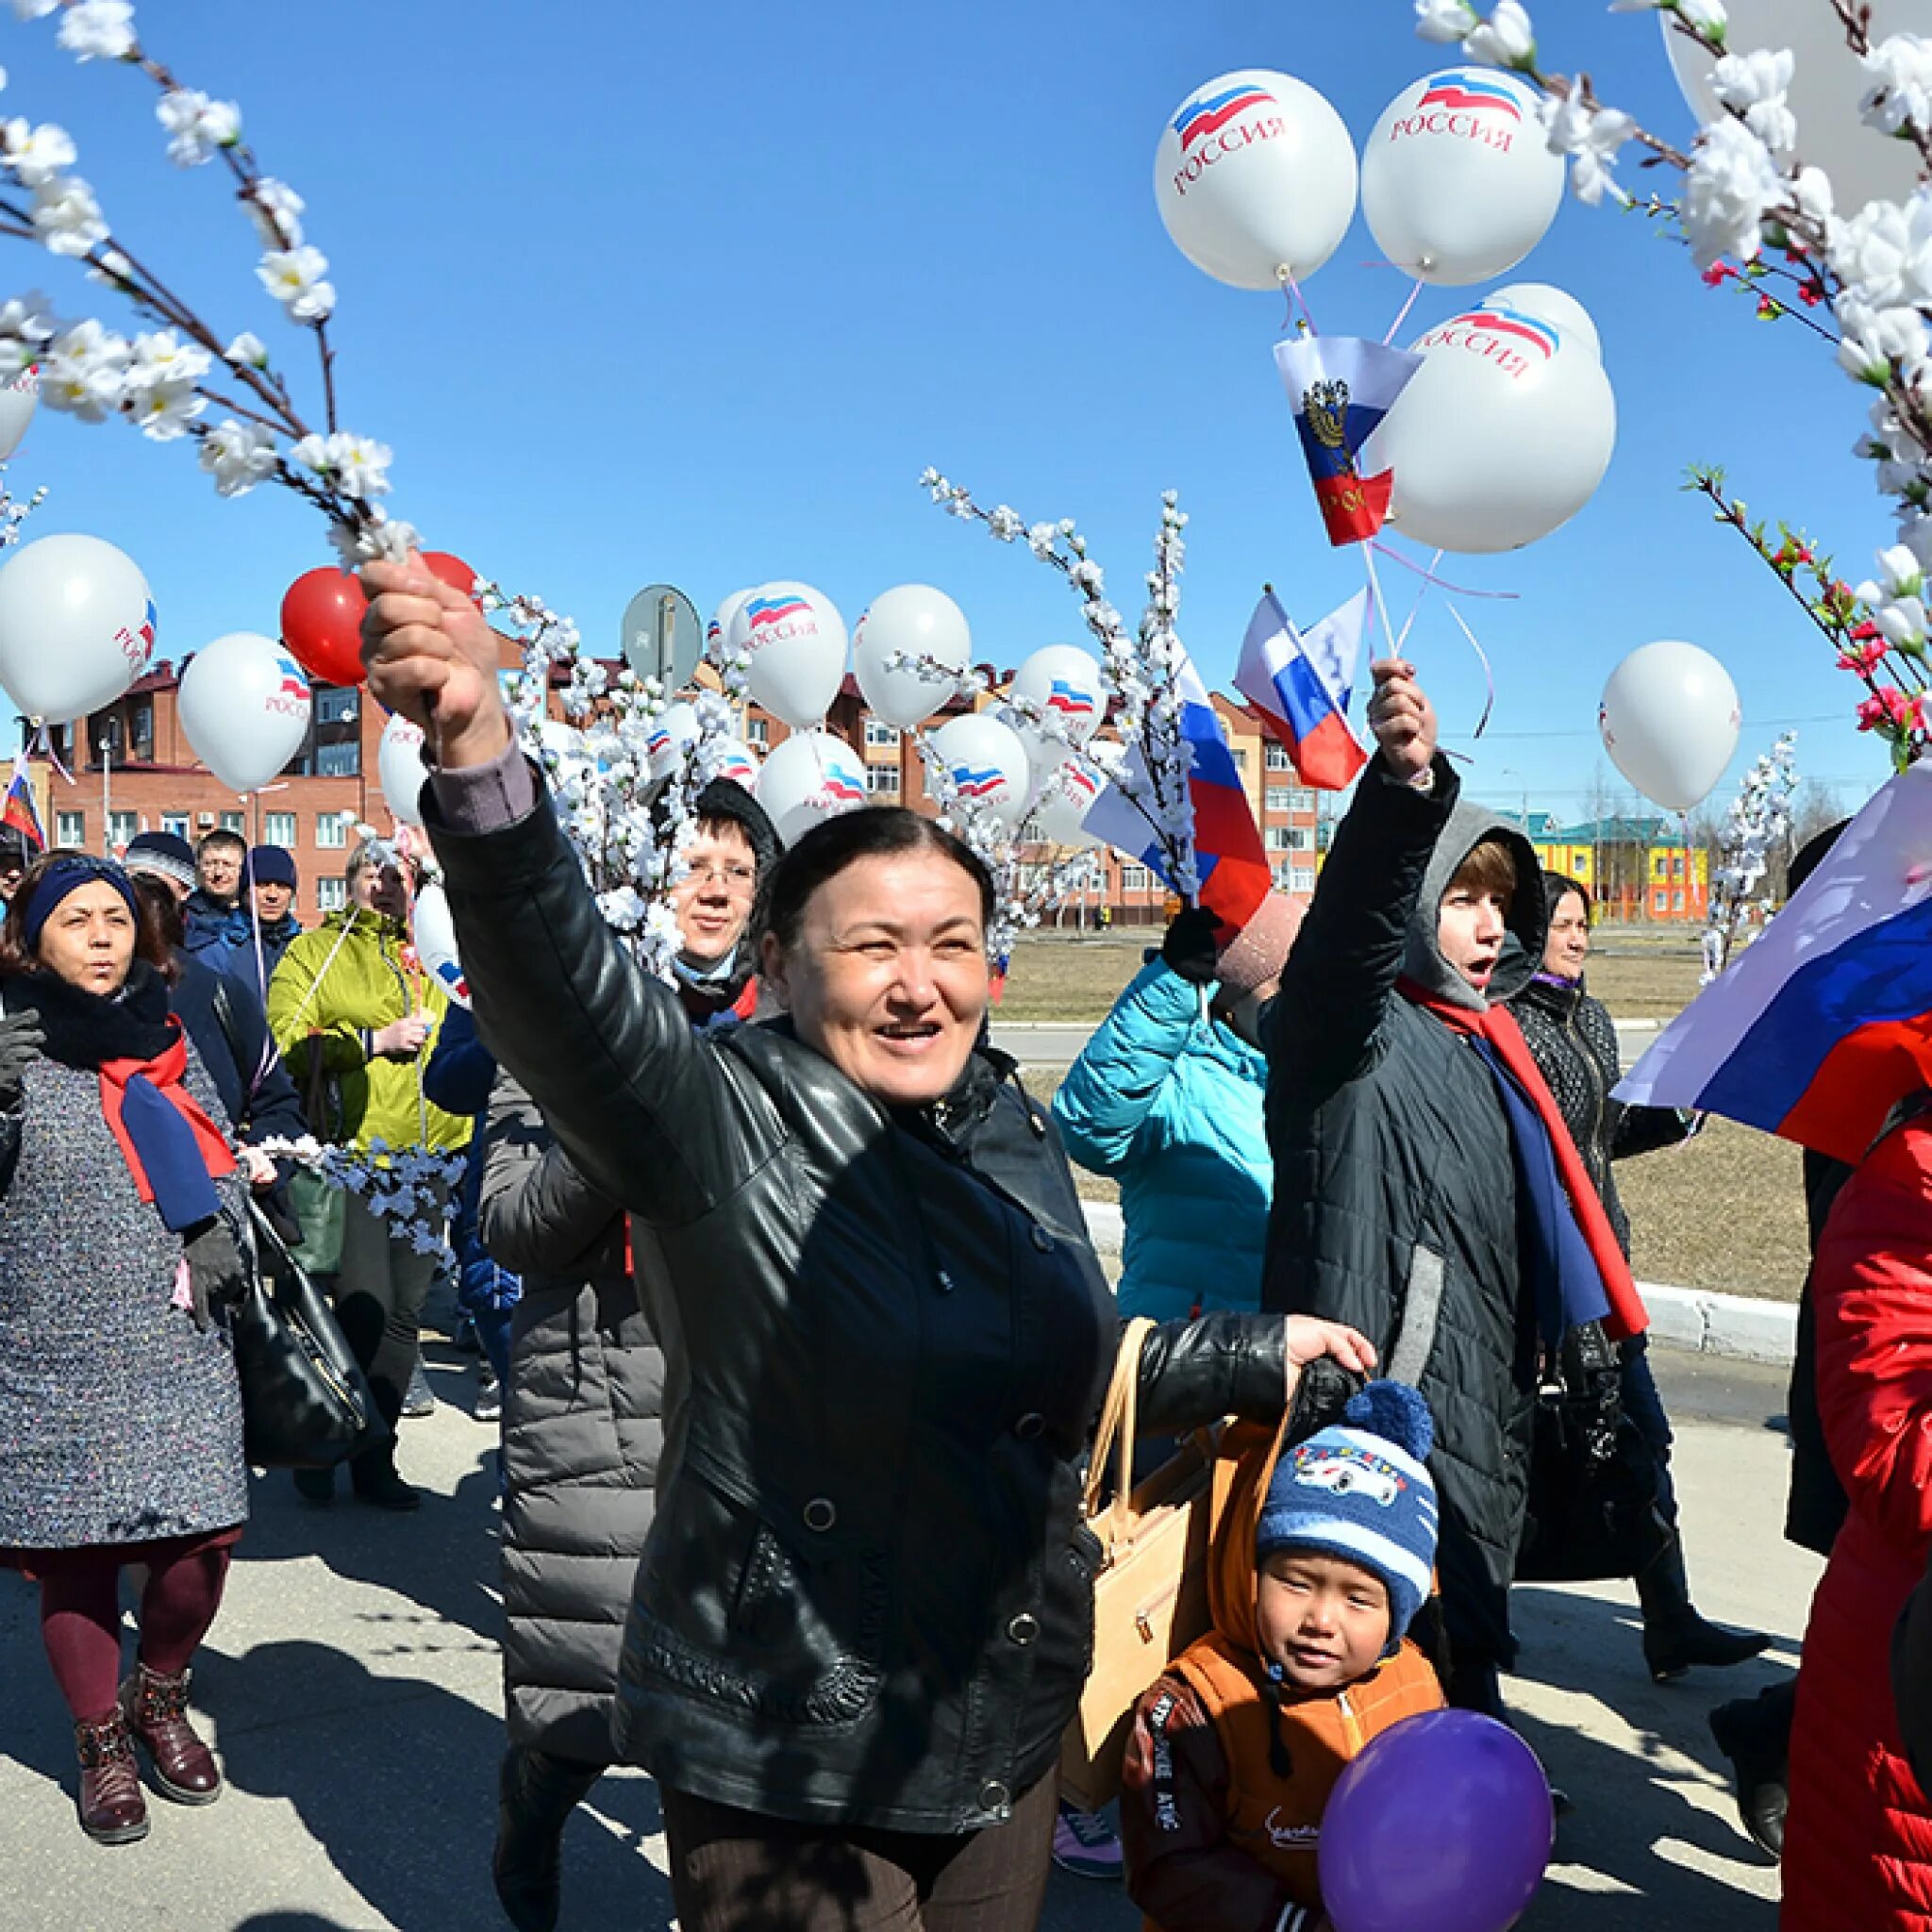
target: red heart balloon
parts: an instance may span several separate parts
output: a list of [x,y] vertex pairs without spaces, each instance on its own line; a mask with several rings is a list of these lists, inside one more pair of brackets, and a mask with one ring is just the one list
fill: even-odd
[[452,553],[422,552],[422,561],[436,577],[468,596],[473,592],[477,575],[470,566]]
[[361,622],[368,604],[358,578],[326,565],[306,573],[291,586],[282,602],[280,616],[281,638],[302,667],[321,682],[338,685],[358,685],[362,681]]

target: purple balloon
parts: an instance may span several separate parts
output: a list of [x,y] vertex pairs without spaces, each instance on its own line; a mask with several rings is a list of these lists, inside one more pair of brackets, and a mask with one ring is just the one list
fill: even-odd
[[1547,1777],[1530,1746],[1509,1727],[1474,1712],[1445,1710],[1407,1718],[1374,1739],[1341,1775],[1322,1819],[1318,1864],[1324,1909],[1340,1932],[1507,1932],[1531,1904],[1554,1848],[1554,1814]]

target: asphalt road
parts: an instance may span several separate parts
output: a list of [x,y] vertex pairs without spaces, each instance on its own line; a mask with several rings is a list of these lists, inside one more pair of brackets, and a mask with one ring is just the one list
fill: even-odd
[[[148,1840],[110,1851],[87,1842],[73,1822],[71,1735],[41,1654],[32,1590],[9,1572],[0,1581],[0,1925],[8,1932],[439,1932],[500,1925],[487,1874],[500,1723],[491,1429],[465,1414],[475,1373],[462,1357],[433,1351],[432,1380],[451,1400],[429,1421],[406,1424],[404,1465],[435,1492],[419,1517],[396,1519],[343,1504],[324,1514],[298,1507],[285,1478],[261,1481],[224,1614],[204,1652],[194,1694],[225,1759],[231,1789],[215,1807],[187,1811],[157,1802]],[[1776,1632],[1778,1647],[1767,1662],[1658,1688],[1642,1672],[1630,1591],[1611,1586],[1519,1591],[1524,1674],[1508,1687],[1528,1736],[1574,1801],[1550,1877],[1524,1927],[1598,1932],[1773,1932],[1774,1876],[1738,1830],[1703,1719],[1707,1705],[1790,1670],[1817,1563],[1779,1541],[1786,1443],[1765,1422],[1782,1407],[1782,1375],[1745,1365],[1662,1356],[1662,1379],[1680,1429],[1678,1468],[1699,1600],[1710,1614]],[[569,1831],[565,1927],[658,1928],[670,1924],[657,1803],[648,1778],[626,1772],[606,1777]],[[1139,1918],[1118,1889],[1056,1874],[1042,1924],[1053,1932],[1133,1932]]]

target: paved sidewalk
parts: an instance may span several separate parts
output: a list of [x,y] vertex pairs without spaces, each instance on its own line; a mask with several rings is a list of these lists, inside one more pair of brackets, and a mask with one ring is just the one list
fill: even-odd
[[[405,1468],[438,1492],[415,1518],[388,1517],[341,1502],[325,1513],[301,1507],[284,1476],[257,1484],[256,1512],[195,1687],[232,1781],[220,1805],[193,1811],[157,1802],[147,1841],[111,1851],[89,1844],[73,1822],[71,1735],[39,1646],[32,1590],[0,1572],[0,1925],[8,1932],[455,1932],[501,1926],[487,1872],[501,1729],[493,1580],[494,1431],[447,1403],[431,1421],[405,1424]],[[1563,1827],[1557,1866],[1524,1927],[1588,1932],[1773,1932],[1774,1877],[1738,1830],[1702,1718],[1708,1704],[1790,1668],[1817,1565],[1779,1541],[1787,1450],[1762,1420],[1782,1406],[1778,1376],[1751,1367],[1659,1357],[1680,1428],[1679,1472],[1700,1603],[1711,1614],[1776,1631],[1781,1644],[1771,1663],[1658,1689],[1643,1675],[1630,1592],[1612,1586],[1520,1592],[1526,1681],[1512,1687],[1529,1735],[1578,1807]],[[657,1806],[648,1779],[627,1772],[606,1777],[568,1837],[564,1926],[642,1932],[669,1924]],[[1054,1932],[1134,1932],[1139,1918],[1118,1890],[1057,1875],[1043,1924]],[[467,1407],[475,1378],[466,1359],[433,1354],[431,1382]]]

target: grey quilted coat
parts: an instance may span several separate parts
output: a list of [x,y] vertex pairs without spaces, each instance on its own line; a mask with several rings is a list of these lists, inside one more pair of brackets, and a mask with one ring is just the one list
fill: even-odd
[[504,1400],[506,1489],[502,1545],[507,1713],[511,1742],[589,1763],[609,1762],[622,1642],[637,1566],[651,1522],[660,1447],[664,1362],[625,1271],[625,1221],[557,1148],[525,1091],[502,1074],[491,1098],[478,1215],[482,1244],[500,1263],[524,1274],[524,1293],[513,1316],[510,1374]]
[[[225,1330],[218,1324],[203,1334],[172,1298],[183,1244],[140,1193],[103,1113],[98,1074],[41,1058],[26,1069],[21,1109],[0,1115],[5,1192],[0,1198],[0,1547],[33,1550],[115,1544],[212,1532],[241,1524],[248,1513],[240,1392]],[[211,1118],[225,1118],[213,1083],[191,1042],[186,1084]],[[232,1175],[217,1184],[225,1210],[240,1215],[240,1185]]]

